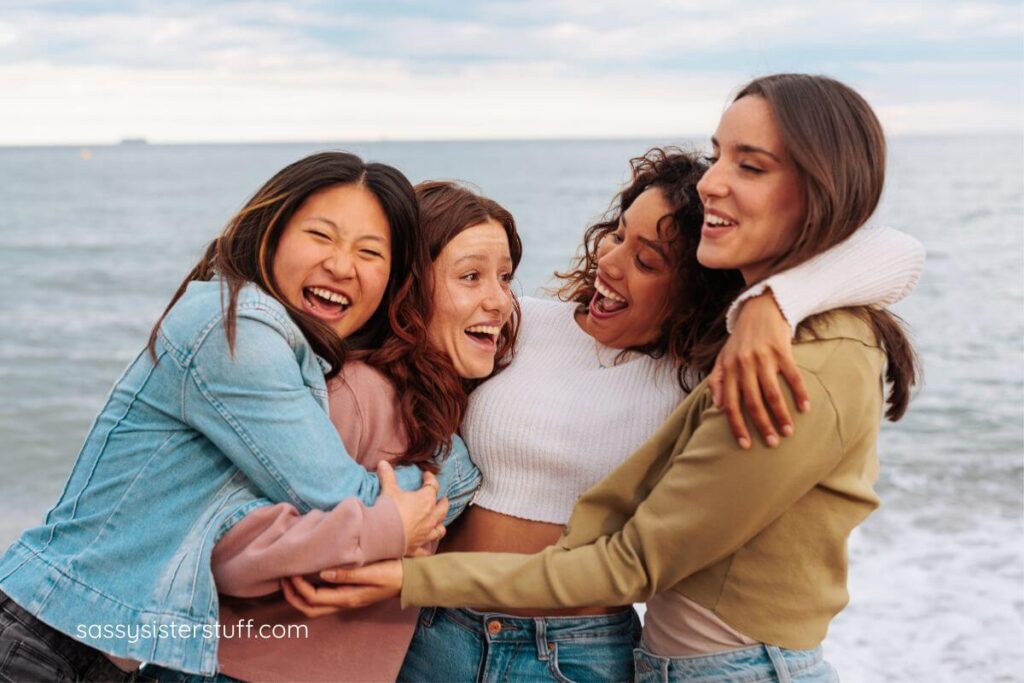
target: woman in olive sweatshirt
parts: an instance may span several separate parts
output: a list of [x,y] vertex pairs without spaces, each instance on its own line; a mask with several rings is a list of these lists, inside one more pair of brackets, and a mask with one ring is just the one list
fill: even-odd
[[[879,504],[873,488],[878,469],[876,441],[884,405],[883,384],[890,384],[886,417],[897,421],[905,412],[917,372],[914,351],[896,318],[882,310],[859,307],[821,316],[802,325],[793,350],[815,409],[796,415],[794,435],[774,448],[759,444],[744,453],[733,443],[725,415],[715,407],[707,384],[694,391],[646,444],[578,502],[560,543],[536,555],[457,553],[325,573],[325,579],[366,586],[318,589],[299,584],[306,602],[353,606],[401,591],[403,605],[550,607],[649,603],[643,639],[636,653],[637,680],[727,680],[742,675],[801,681],[835,681],[835,671],[822,658],[820,645],[831,621],[848,601],[846,541],[851,531]],[[723,115],[713,140],[712,166],[698,186],[706,210],[698,258],[707,268],[740,270],[747,288],[842,241],[866,222],[877,206],[884,184],[885,144],[881,126],[867,103],[849,87],[825,77],[785,74],[759,78],[743,88]],[[724,338],[712,335],[696,342],[690,357],[695,361],[719,351]]]

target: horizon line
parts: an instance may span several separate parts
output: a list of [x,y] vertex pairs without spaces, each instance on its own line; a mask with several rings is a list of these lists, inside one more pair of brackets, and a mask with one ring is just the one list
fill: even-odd
[[[61,148],[83,149],[87,148],[154,147],[188,146],[269,145],[364,144],[387,144],[391,143],[414,144],[479,143],[501,142],[506,143],[535,142],[597,142],[675,140],[709,139],[711,133],[691,133],[689,134],[655,135],[566,136],[504,137],[418,138],[387,137],[335,139],[204,140],[150,140],[144,136],[130,136],[117,141],[94,141],[28,142],[22,143],[0,141],[0,149]],[[886,134],[887,139],[907,138],[972,137],[1024,137],[1024,128],[1000,130],[929,131],[896,133]]]

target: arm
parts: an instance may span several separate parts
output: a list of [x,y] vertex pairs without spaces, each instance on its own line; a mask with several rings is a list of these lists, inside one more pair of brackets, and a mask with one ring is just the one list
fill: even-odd
[[[238,315],[234,358],[229,352],[222,324],[209,331],[186,367],[182,405],[184,421],[213,442],[271,501],[292,503],[301,513],[314,508],[327,509],[353,495],[369,505],[379,494],[378,478],[351,459],[329,417],[304,383],[294,352],[280,332],[258,319]],[[419,488],[423,480],[419,469],[412,465],[397,469],[399,486],[407,490]]]
[[814,419],[803,418],[796,434],[777,449],[757,446],[750,452],[737,451],[730,437],[728,425],[721,412],[712,408],[705,391],[688,408],[701,411],[701,422],[689,440],[672,450],[669,468],[622,528],[573,550],[555,545],[536,555],[476,553],[450,553],[428,558],[403,560],[402,606],[417,605],[555,608],[591,605],[620,605],[643,600],[735,552],[817,484],[835,465],[842,454],[835,411],[826,390],[815,375],[805,371],[804,378],[818,407]]
[[858,229],[843,242],[797,266],[759,282],[739,296],[727,312],[727,325],[730,332],[735,328],[743,302],[770,291],[794,335],[799,323],[812,315],[837,308],[860,305],[889,305],[907,296],[917,284],[923,269],[925,254],[924,245],[909,235],[890,228],[878,226]]
[[808,396],[792,356],[791,339],[798,324],[811,315],[846,306],[891,304],[905,297],[918,282],[924,263],[924,248],[917,240],[904,233],[884,227],[859,229],[842,243],[796,267],[770,277],[747,290],[734,301],[727,314],[727,326],[732,334],[717,358],[709,382],[717,404],[725,409],[736,441],[746,449],[752,441],[747,426],[748,416],[765,442],[772,447],[780,442],[779,432],[788,437],[793,432],[793,422],[777,375],[782,374],[795,395],[799,411],[811,410]]
[[[355,566],[401,556],[410,550],[408,543],[419,547],[420,537],[417,531],[408,532],[396,499],[402,497],[408,499],[419,494],[401,492],[382,476],[383,494],[371,508],[350,497],[328,512],[313,510],[302,515],[290,504],[267,505],[250,513],[231,529],[215,546],[211,564],[218,591],[233,596],[248,597],[270,594],[279,589],[279,580],[288,576],[308,574],[332,567]],[[464,442],[457,435],[453,440],[453,450],[444,461],[438,479],[441,496],[449,496],[449,507],[443,523],[447,526],[465,509],[480,483],[480,474],[469,458]],[[427,521],[417,525],[424,530],[433,530],[439,518],[432,513]],[[403,511],[408,500],[402,500]]]
[[472,461],[464,441],[456,434],[453,438],[451,451],[441,464],[441,470],[438,475],[438,480],[440,487],[440,494],[448,497],[449,511],[442,523],[446,526],[450,525],[466,509],[478,490],[482,480],[481,473]]
[[356,566],[384,559],[401,557],[405,550],[406,541],[401,518],[393,498],[382,496],[372,508],[353,498],[348,498],[329,512],[312,510],[301,516],[295,507],[287,503],[269,504],[248,514],[216,544],[211,559],[211,567],[219,593],[241,597],[251,597],[275,593],[279,588],[279,580],[287,576],[313,573],[332,566]]

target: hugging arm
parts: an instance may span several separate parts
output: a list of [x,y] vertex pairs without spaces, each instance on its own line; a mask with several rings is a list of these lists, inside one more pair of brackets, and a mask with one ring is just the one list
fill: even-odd
[[[480,475],[461,439],[454,436],[452,451],[443,462],[437,480],[440,487],[438,495],[448,497],[448,502],[422,509],[428,516],[412,518],[412,531],[404,513],[410,503],[429,504],[428,500],[413,501],[413,497],[422,497],[425,492],[407,493],[398,490],[388,475],[381,473],[383,494],[371,508],[354,498],[348,498],[329,512],[314,510],[302,515],[290,504],[267,505],[250,513],[227,532],[214,548],[211,565],[219,593],[242,597],[252,597],[277,592],[281,579],[340,566],[358,566],[384,559],[397,558],[427,542],[432,550],[443,533],[433,533],[442,517],[446,526],[464,510],[480,483]],[[396,500],[404,496],[401,512]]]
[[720,353],[709,380],[716,404],[724,407],[733,436],[744,449],[752,443],[747,422],[748,418],[767,445],[774,446],[793,431],[793,421],[777,376],[782,373],[794,395],[797,409],[804,412],[812,407],[793,358],[791,340],[798,324],[812,315],[841,307],[863,305],[883,306],[897,302],[910,293],[920,278],[925,258],[923,244],[907,234],[885,227],[865,227],[855,232],[843,242],[799,265],[763,280],[742,293],[728,310],[727,325],[732,335]]
[[[230,350],[221,324],[210,330],[189,361],[182,391],[183,420],[215,444],[272,502],[287,502],[303,513],[315,508],[329,509],[351,495],[371,505],[381,491],[377,475],[364,469],[350,457],[326,412],[304,383],[294,352],[283,335],[268,323],[239,314],[233,355]],[[405,465],[396,470],[399,485],[406,490],[419,488],[423,480],[419,468]]]
[[818,377],[805,371],[805,382],[822,415],[803,421],[794,435],[776,449],[755,445],[751,452],[739,451],[733,443],[725,416],[712,406],[707,394],[691,396],[678,410],[702,409],[701,424],[686,443],[674,445],[665,474],[621,528],[576,548],[553,546],[535,555],[493,553],[446,553],[435,557],[403,560],[402,606],[418,605],[546,608],[628,604],[641,601],[734,552],[816,485],[835,465],[842,453],[835,410]]

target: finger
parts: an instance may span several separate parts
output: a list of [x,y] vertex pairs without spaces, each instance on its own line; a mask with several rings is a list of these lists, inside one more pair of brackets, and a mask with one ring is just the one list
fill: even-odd
[[436,503],[433,513],[432,519],[433,525],[440,525],[447,516],[449,509],[449,501],[446,496]]
[[444,536],[446,532],[446,529],[443,525],[439,524],[435,526],[431,533],[430,540],[433,541],[437,541],[441,540]]
[[288,579],[296,591],[306,602],[312,606],[317,606],[317,588],[311,583],[303,577],[299,576],[293,576]]
[[708,378],[708,386],[712,393],[713,405],[718,408],[722,408],[723,372],[721,364],[716,360],[715,366]]
[[809,394],[801,372],[795,363],[790,348],[787,353],[781,354],[780,361],[780,371],[791,389],[793,394],[795,404],[800,412],[805,412],[809,411],[811,407]]
[[376,467],[382,495],[388,495],[393,496],[400,491],[393,467],[386,460],[381,460]]
[[792,419],[778,379],[779,375],[778,371],[769,365],[761,365],[759,369],[759,378],[761,391],[774,419],[783,435],[788,436],[793,434]]
[[762,390],[758,375],[759,367],[764,362],[759,360],[755,365],[749,365],[744,368],[742,379],[743,405],[745,410],[769,447],[778,446],[779,440],[775,427],[765,407],[762,395]]
[[423,476],[423,487],[433,487],[435,497],[439,496],[440,488],[439,483],[435,475],[430,472],[425,472]]
[[723,408],[731,431],[742,449],[748,449],[751,445],[751,440],[740,403],[740,393],[737,378],[738,372],[726,371],[723,380]]
[[286,579],[281,582],[282,588],[286,601],[293,607],[308,617],[315,618],[339,612],[341,610],[336,607],[316,607],[309,604],[296,590],[290,580]]

